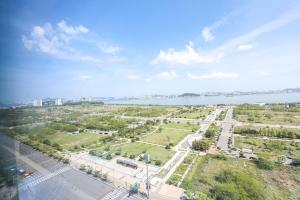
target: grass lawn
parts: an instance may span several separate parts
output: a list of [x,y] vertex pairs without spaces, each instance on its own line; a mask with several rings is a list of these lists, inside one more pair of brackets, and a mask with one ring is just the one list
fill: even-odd
[[246,148],[253,149],[255,154],[259,155],[258,156],[268,160],[275,161],[275,162],[283,156],[283,155],[288,156],[294,157],[300,159],[300,143],[291,142],[287,141],[280,141],[264,140],[255,138],[247,137],[243,137],[235,136],[234,139],[234,146],[240,148]]
[[199,129],[199,125],[186,123],[167,123],[169,124],[164,124],[162,128],[168,128],[179,129],[183,129],[191,131],[195,129],[197,129],[195,130]]
[[[185,128],[174,123],[173,125],[167,124],[162,127],[161,132],[158,130],[157,132],[142,139],[144,141],[158,144],[163,145],[167,145],[171,143],[172,143],[175,145],[177,144],[189,134],[191,133],[191,129],[183,129]],[[174,127],[172,126],[176,126],[177,128],[171,128],[169,127]],[[180,128],[177,127],[182,127]]]
[[210,108],[200,108],[196,109],[191,109],[183,110],[176,115],[177,118],[181,118],[194,119],[205,119],[205,117],[211,113],[212,109]]
[[153,164],[156,160],[158,160],[162,161],[162,164],[166,162],[168,160],[173,156],[174,152],[158,146],[156,146],[140,143],[127,143],[129,144],[125,144],[117,146],[111,147],[110,150],[111,153],[114,153],[118,151],[121,151],[121,155],[127,154],[127,156],[134,155],[136,157],[146,152],[150,153],[150,157]]
[[97,142],[101,138],[106,137],[104,136],[99,134],[89,133],[85,133],[71,134],[58,132],[53,135],[48,136],[48,139],[52,142],[54,143],[55,142],[61,145],[62,145],[63,148],[68,147],[66,148],[77,145],[79,146],[82,144],[89,145],[89,144]]
[[168,107],[160,106],[129,106],[122,108],[123,109],[119,111],[119,114],[122,114],[128,116],[132,116],[149,117],[157,117],[168,114],[170,112],[174,110]]
[[286,125],[299,125],[300,123],[300,113],[299,109],[290,110],[286,110],[282,108],[280,109],[276,109],[268,107],[263,107],[255,108],[255,109],[251,107],[240,106],[234,109],[234,117],[237,121],[253,123],[273,124]]
[[210,194],[212,188],[214,188],[217,184],[222,185],[216,180],[216,176],[220,174],[223,170],[229,170],[236,171],[246,177],[250,177],[254,178],[262,190],[265,195],[265,199],[273,200],[274,199],[298,199],[297,195],[300,191],[299,184],[300,183],[295,180],[299,180],[299,172],[295,176],[296,169],[267,171],[258,169],[255,164],[247,160],[227,157],[226,160],[217,158],[210,155],[200,156],[197,159],[197,160],[188,174],[181,185],[185,189],[191,191],[200,191],[205,193]]
[[188,167],[188,164],[185,164],[183,163],[179,165],[176,169],[174,173],[174,174],[183,175]]

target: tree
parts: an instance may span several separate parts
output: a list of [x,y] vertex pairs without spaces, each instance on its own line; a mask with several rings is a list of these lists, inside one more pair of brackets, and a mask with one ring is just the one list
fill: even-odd
[[199,151],[205,151],[209,149],[209,145],[208,141],[202,140],[196,140],[192,142],[192,149]]
[[44,138],[43,143],[47,145],[51,145],[51,143],[49,139],[45,139]]

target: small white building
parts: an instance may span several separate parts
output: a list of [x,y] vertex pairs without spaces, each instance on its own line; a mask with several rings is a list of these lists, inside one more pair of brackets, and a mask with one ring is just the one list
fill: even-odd
[[61,98],[59,98],[55,100],[55,105],[59,106],[64,104],[63,103],[63,102]]
[[35,99],[33,102],[33,106],[36,107],[42,107],[42,103],[44,102],[40,99]]

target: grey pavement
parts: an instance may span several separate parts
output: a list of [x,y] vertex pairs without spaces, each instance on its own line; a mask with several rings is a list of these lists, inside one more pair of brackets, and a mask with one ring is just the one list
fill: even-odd
[[[68,165],[66,165],[51,158],[46,155],[34,150],[28,146],[20,143],[8,137],[2,133],[0,133],[0,152],[5,154],[8,163],[6,164],[15,163],[17,167],[22,167],[33,172],[32,175],[26,178],[19,176],[18,189],[18,199],[23,200],[41,200],[39,199],[48,200],[78,200],[82,199],[87,200],[94,200],[101,199],[111,191],[112,191],[114,187],[102,181],[98,180],[93,177],[72,168]],[[10,161],[12,157],[15,161]],[[44,169],[41,171],[38,169]]]
[[229,108],[227,112],[226,116],[223,122],[221,122],[222,128],[222,130],[220,134],[219,138],[217,142],[217,147],[221,150],[227,152],[228,152],[229,148],[229,141],[232,136],[232,130],[233,119],[232,121],[233,109],[231,108]]

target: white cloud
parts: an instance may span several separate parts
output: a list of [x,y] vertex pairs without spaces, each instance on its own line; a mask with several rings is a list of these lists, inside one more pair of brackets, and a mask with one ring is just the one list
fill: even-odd
[[90,31],[87,28],[81,25],[77,26],[68,26],[64,20],[63,20],[58,23],[57,24],[57,25],[61,31],[67,34],[74,35],[83,33],[87,33]]
[[225,24],[228,21],[229,17],[230,16],[226,16],[224,17],[210,26],[211,27],[204,27],[202,31],[202,35],[205,41],[208,42],[214,40],[215,36],[212,34],[212,30],[213,31],[217,29],[221,26]]
[[140,76],[133,74],[131,74],[127,76],[128,79],[135,80],[140,79]]
[[213,72],[213,73],[201,75],[194,75],[190,73],[188,73],[188,77],[191,79],[195,79],[199,80],[204,79],[216,79],[233,78],[238,78],[239,76],[239,74],[235,73],[231,73],[217,72]]
[[106,43],[98,43],[97,46],[103,53],[110,54],[114,54],[120,51],[121,49],[120,47],[112,45],[110,45]]
[[202,35],[205,41],[210,41],[214,39],[214,37],[211,32],[209,28],[207,27],[205,27],[202,31]]
[[160,54],[151,62],[154,64],[162,63],[166,63],[176,65],[188,65],[200,63],[211,63],[216,62],[223,56],[222,53],[221,53],[214,55],[206,54],[202,54],[198,52],[194,49],[193,44],[194,43],[190,42],[185,46],[185,49],[180,51],[175,51],[174,49],[170,49],[166,51],[162,50],[161,49]]
[[[254,47],[252,46],[244,46],[248,43],[254,39],[262,34],[275,30],[284,26],[300,18],[300,13],[299,8],[297,9],[288,11],[279,17],[270,21],[270,22],[262,25],[243,35],[236,37],[213,49],[209,51],[203,52],[199,52],[193,47],[193,43],[189,42],[185,47],[185,49],[177,51],[171,48],[167,50],[161,50],[158,56],[153,59],[152,63],[155,64],[164,63],[176,66],[177,65],[188,65],[206,63],[215,63],[220,61],[225,55],[229,54],[238,50],[244,50],[249,49]],[[216,24],[213,28],[217,27],[221,24],[226,22],[226,19],[225,22],[216,23]]]
[[80,61],[99,62],[98,59],[88,55],[83,54],[77,49],[73,48],[69,45],[69,41],[75,38],[64,34],[64,33],[73,34],[87,33],[87,29],[82,26],[75,27],[67,26],[65,22],[61,21],[58,26],[54,29],[50,23],[46,23],[43,27],[39,26],[34,26],[29,36],[22,36],[22,41],[25,48],[50,55],[60,59],[63,59],[76,61]]
[[237,49],[241,51],[246,50],[248,50],[254,48],[254,45],[250,44],[242,44],[244,45],[239,45]]
[[229,53],[236,49],[239,46],[249,42],[250,41],[263,34],[277,29],[289,24],[296,20],[300,18],[300,12],[299,8],[297,9],[288,11],[277,18],[256,28],[249,32],[243,35],[237,37],[230,40],[224,44],[218,47],[213,51],[214,53],[223,52]]
[[[118,62],[123,61],[127,58],[119,57],[115,55],[121,49],[117,46],[95,40],[92,34],[88,34],[89,30],[85,27],[81,25],[77,26],[71,26],[67,24],[63,19],[53,27],[51,23],[47,23],[42,26],[34,26],[30,34],[26,36],[24,34],[22,37],[23,46],[29,50],[39,52],[50,55],[56,58],[60,59],[86,62],[103,63],[104,61],[109,62]],[[107,54],[114,54],[111,56],[100,59],[97,57],[88,54],[92,53],[85,48],[85,52],[81,52],[79,48],[89,46],[93,45],[101,49],[102,53]],[[75,44],[79,47],[75,48],[72,45],[74,41],[79,42]]]
[[177,77],[176,73],[174,73],[176,72],[172,70],[169,72],[162,72],[158,74],[157,73],[157,78],[168,80],[171,80]]

